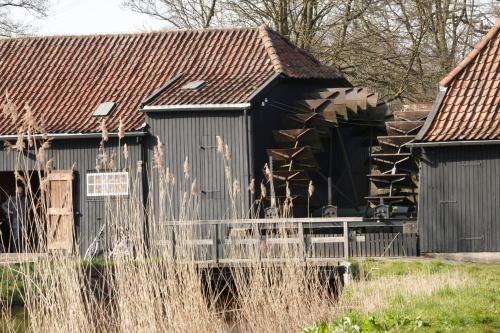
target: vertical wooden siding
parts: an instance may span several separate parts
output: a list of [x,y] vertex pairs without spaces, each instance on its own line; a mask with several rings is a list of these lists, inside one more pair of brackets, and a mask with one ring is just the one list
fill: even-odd
[[500,251],[500,145],[485,146],[441,147],[425,149],[424,160],[421,164],[420,180],[419,209],[418,220],[422,252],[491,252]]
[[[247,115],[242,111],[222,111],[170,112],[147,113],[147,121],[150,126],[150,131],[153,136],[149,151],[149,165],[152,165],[152,150],[156,142],[157,135],[165,145],[166,166],[176,175],[176,186],[174,208],[178,209],[180,205],[180,199],[184,191],[189,192],[192,180],[196,178],[199,185],[200,197],[200,218],[205,219],[222,219],[230,217],[230,206],[229,193],[231,185],[227,182],[225,178],[223,157],[217,154],[216,136],[221,136],[232,152],[232,159],[230,163],[233,178],[238,180],[241,185],[241,193],[238,199],[238,208],[240,215],[249,211],[249,198],[247,188],[251,175],[249,165],[248,152]],[[191,179],[185,180],[183,173],[183,164],[187,156],[191,166]],[[156,203],[158,199],[158,189],[153,188],[152,195]],[[153,181],[158,175],[153,170],[153,176],[149,179]]]
[[[53,141],[52,146],[48,153],[48,158],[53,160],[53,167],[60,170],[73,168],[71,167],[75,165],[73,195],[75,218],[76,234],[80,252],[83,255],[97,234],[105,220],[105,214],[104,201],[100,200],[88,200],[86,193],[86,176],[87,172],[95,170],[96,160],[100,139],[62,139]],[[127,143],[129,152],[129,164],[135,169],[136,162],[141,159],[141,145],[137,138],[127,138],[121,143]],[[16,152],[7,153],[5,150],[0,150],[0,171],[14,171],[16,163]],[[109,150],[118,149],[116,139],[110,139],[106,146]],[[28,167],[33,170],[33,165]]]

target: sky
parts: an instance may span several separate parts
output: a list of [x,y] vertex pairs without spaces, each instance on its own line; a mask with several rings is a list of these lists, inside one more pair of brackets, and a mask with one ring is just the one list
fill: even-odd
[[51,0],[51,8],[48,17],[42,19],[30,20],[34,26],[37,35],[54,35],[110,33],[117,33],[156,30],[168,27],[165,23],[150,17],[133,12],[121,6],[122,0]]

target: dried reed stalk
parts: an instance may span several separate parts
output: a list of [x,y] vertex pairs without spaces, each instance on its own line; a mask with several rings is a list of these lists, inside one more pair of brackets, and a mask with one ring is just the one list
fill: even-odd
[[[105,250],[109,250],[104,258],[105,265],[92,268],[84,265],[78,251],[71,253],[55,252],[43,257],[34,265],[25,264],[18,269],[23,278],[23,283],[27,330],[36,332],[292,332],[321,321],[333,319],[340,310],[350,306],[359,306],[360,299],[354,296],[344,302],[335,298],[329,289],[328,282],[318,268],[305,265],[299,258],[301,249],[295,244],[268,245],[259,247],[250,241],[261,237],[259,232],[241,227],[239,220],[242,216],[237,209],[240,198],[240,182],[232,177],[230,152],[221,137],[217,137],[219,153],[223,161],[230,201],[228,205],[232,211],[228,223],[231,227],[228,237],[231,241],[224,245],[225,258],[236,262],[230,269],[232,279],[230,283],[221,274],[219,278],[208,278],[210,270],[199,265],[198,261],[211,257],[211,246],[193,246],[193,240],[211,240],[215,230],[208,225],[193,223],[200,211],[196,178],[179,193],[171,169],[164,164],[163,145],[159,139],[156,149],[156,167],[145,171],[142,162],[137,163],[136,170],[131,170],[129,196],[105,200],[105,229],[109,237]],[[25,251],[47,253],[47,244],[43,236],[47,231],[46,185],[40,191],[29,186],[31,177],[40,177],[42,184],[46,181],[44,177],[50,172],[49,163],[37,163],[36,172],[23,153],[18,152],[16,172],[26,185],[27,204],[33,212],[32,220],[37,234],[42,236],[36,245],[28,245]],[[50,144],[34,140],[32,146],[23,149],[33,150],[41,162],[47,160]],[[113,169],[110,157],[103,147],[99,147],[96,171]],[[297,230],[283,223],[278,229],[264,236],[275,238],[296,236]],[[150,180],[148,193],[157,193],[157,198],[149,197],[145,204],[142,199],[142,176],[146,171]],[[369,290],[360,289],[362,294],[371,291],[378,304],[382,304],[383,293],[373,294],[374,287]],[[186,179],[190,177],[191,170],[187,157],[182,169]],[[2,306],[2,318],[11,318],[11,306]],[[4,112],[14,113],[15,106],[4,106]],[[261,184],[261,200],[266,197],[266,186]],[[433,282],[448,283],[447,276]],[[103,122],[103,141],[108,136]],[[15,330],[15,325],[8,324],[6,330]],[[423,278],[420,285],[432,286]],[[37,123],[30,123],[30,127],[37,128]],[[182,196],[179,201],[174,200],[176,195]],[[174,207],[174,202],[180,202],[180,207]],[[251,192],[255,191],[252,179]]]

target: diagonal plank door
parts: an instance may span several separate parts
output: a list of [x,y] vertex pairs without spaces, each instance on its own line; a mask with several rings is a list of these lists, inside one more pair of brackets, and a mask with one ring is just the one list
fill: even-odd
[[62,250],[71,252],[73,247],[73,227],[74,225],[72,187],[73,179],[73,174],[72,170],[53,170],[47,176],[47,227],[47,248],[49,251],[56,250]]

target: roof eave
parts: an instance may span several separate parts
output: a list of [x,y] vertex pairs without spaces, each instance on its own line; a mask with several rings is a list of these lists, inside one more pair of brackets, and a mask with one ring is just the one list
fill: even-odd
[[148,112],[163,111],[205,111],[228,110],[243,110],[251,108],[251,103],[247,102],[245,103],[221,104],[189,104],[181,105],[183,104],[167,105],[148,105],[141,108],[140,111]]
[[[102,133],[93,132],[91,133],[54,133],[40,134],[32,135],[33,138],[40,138],[45,137],[55,139],[74,139],[76,138],[81,139],[102,138]],[[146,136],[148,132],[142,131],[136,131],[132,132],[126,132],[123,137],[133,137]],[[18,137],[18,135],[0,135],[0,140],[16,140]],[[112,132],[107,134],[111,138],[116,138],[119,136],[117,132]]]
[[426,119],[424,124],[420,130],[417,134],[415,138],[415,141],[422,141],[424,137],[431,127],[434,120],[439,112],[439,111],[448,91],[448,87],[441,86],[437,97],[433,105],[431,113],[429,115]]
[[472,140],[450,141],[424,142],[411,142],[404,145],[407,147],[411,148],[440,147],[463,146],[472,146],[495,145],[500,145],[500,139],[495,139],[491,140]]

